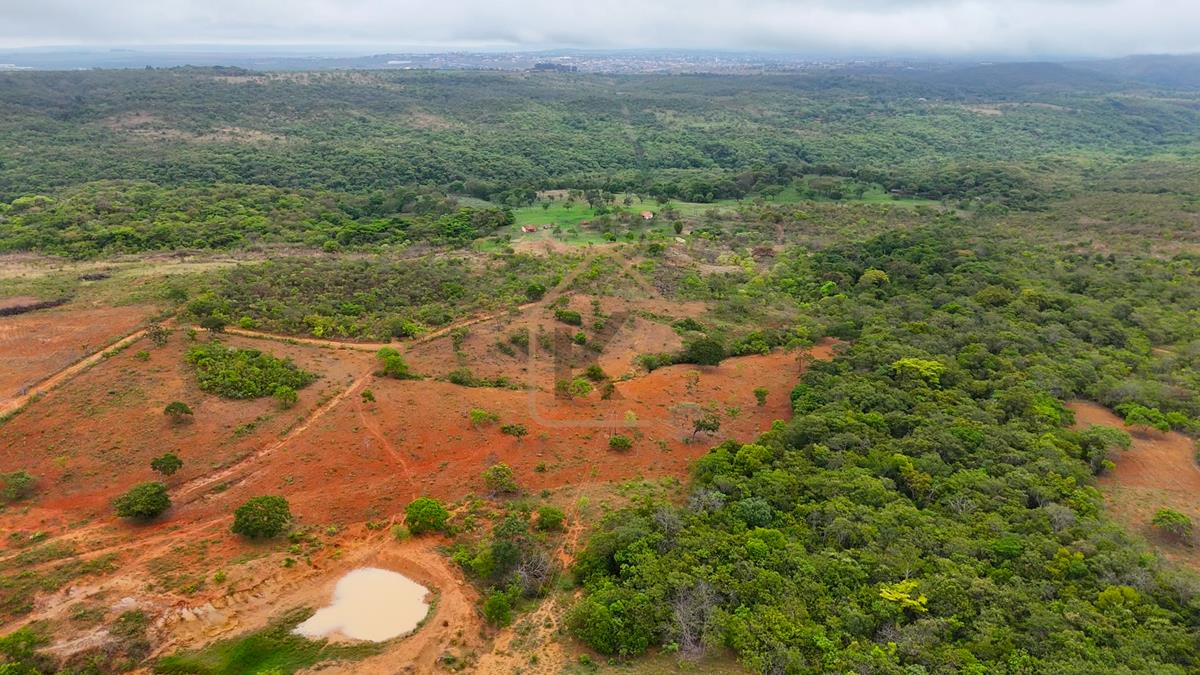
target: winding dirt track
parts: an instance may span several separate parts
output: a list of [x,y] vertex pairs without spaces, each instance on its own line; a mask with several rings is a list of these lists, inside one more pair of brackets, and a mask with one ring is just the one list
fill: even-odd
[[268,456],[307,430],[314,423],[335,407],[349,395],[359,389],[372,376],[372,372],[368,371],[360,376],[346,388],[315,409],[304,421],[294,427],[278,440],[262,448],[239,461],[215,473],[194,480],[177,489],[177,499],[184,502],[198,490],[228,478],[238,473],[243,466]]
[[92,354],[57,372],[40,382],[25,394],[12,398],[0,405],[0,418],[13,413],[26,405],[36,398],[41,396],[82,372],[103,359],[106,352],[122,348],[135,342],[145,335],[147,328],[142,328],[128,335]]

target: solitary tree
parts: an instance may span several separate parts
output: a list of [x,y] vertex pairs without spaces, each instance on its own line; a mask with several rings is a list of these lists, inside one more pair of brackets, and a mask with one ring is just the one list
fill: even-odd
[[407,506],[405,516],[405,523],[412,534],[418,534],[443,530],[450,514],[444,506],[438,500],[427,497],[421,497],[414,500]]
[[681,363],[690,363],[713,366],[717,365],[725,358],[725,351],[723,345],[714,339],[705,337],[690,342],[677,360]]
[[286,530],[292,519],[288,503],[285,498],[278,496],[259,496],[250,499],[235,510],[232,532],[251,538],[270,538],[280,535]]
[[181,468],[183,464],[182,460],[176,455],[172,453],[167,453],[153,459],[150,464],[153,470],[165,476],[171,476]]
[[281,409],[289,409],[295,406],[298,401],[298,395],[293,387],[286,385],[280,385],[273,391],[273,396]]
[[377,356],[381,362],[381,368],[375,375],[397,379],[414,379],[414,375],[411,373],[408,365],[398,351],[389,347],[384,347],[377,352]]
[[158,482],[145,482],[135,486],[114,501],[115,510],[117,515],[122,518],[142,520],[150,520],[162,514],[170,505],[170,501],[165,484]]

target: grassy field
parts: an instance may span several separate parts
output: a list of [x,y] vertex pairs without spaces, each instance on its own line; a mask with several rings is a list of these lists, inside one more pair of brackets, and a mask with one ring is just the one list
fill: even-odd
[[[597,217],[596,211],[585,202],[556,200],[513,209],[515,223],[498,231],[501,236],[507,235],[512,242],[537,238],[550,238],[573,245],[599,244],[607,241],[601,233],[586,230],[582,224]],[[711,211],[726,212],[735,210],[744,201],[732,199],[719,200],[709,203],[672,201],[665,205],[633,195],[632,203],[624,204],[625,194],[618,194],[616,199],[617,209],[637,213],[648,210],[657,214],[654,220],[635,225],[632,229],[636,237],[642,233],[658,232],[673,237],[673,231],[669,223],[658,215],[666,208],[672,209],[685,218],[698,218]],[[887,204],[905,207],[936,206],[940,202],[916,198],[896,198],[877,185],[873,185],[862,197],[837,200],[843,203],[860,204],[864,203]],[[762,200],[770,203],[791,204],[815,201],[834,202],[827,199],[813,199],[802,194],[794,187],[789,187]],[[522,231],[523,226],[536,226],[539,232],[527,233]],[[560,228],[560,233],[554,235],[553,228]]]

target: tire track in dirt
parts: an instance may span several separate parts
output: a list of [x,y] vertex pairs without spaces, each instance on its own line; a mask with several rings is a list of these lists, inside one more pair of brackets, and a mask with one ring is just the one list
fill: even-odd
[[574,563],[579,541],[585,528],[583,521],[579,515],[578,510],[573,510],[568,516],[570,523],[560,546],[555,552],[555,557],[559,560],[565,572]]
[[177,497],[186,504],[187,499],[197,491],[236,474],[245,466],[268,456],[303,433],[317,421],[343,401],[346,397],[357,390],[373,376],[373,371],[368,371],[356,379],[346,388],[315,409],[305,420],[291,429],[280,439],[250,454],[231,465],[215,473],[195,479],[177,489]]
[[105,358],[105,354],[113,350],[126,347],[137,341],[146,334],[147,328],[142,328],[128,335],[42,380],[30,388],[29,392],[11,399],[0,405],[0,419],[19,410],[36,398],[43,396],[75,376],[86,370]]
[[[224,521],[226,517],[220,517],[199,522],[183,528],[174,529],[160,534],[84,551],[68,558],[51,560],[46,562],[21,566],[20,572],[34,571],[62,564],[67,561],[85,561],[111,554],[123,552],[130,549],[146,547],[170,539],[170,543],[145,551],[141,551],[135,560],[139,560],[162,553],[179,544],[181,539],[187,540],[189,536],[207,530]],[[88,536],[113,524],[107,521],[73,531],[68,534],[52,539],[56,543],[73,543],[86,540]],[[20,554],[0,560],[0,568],[9,566]],[[128,565],[131,561],[124,561],[121,565]]]
[[361,399],[356,406],[359,418],[364,427],[381,445],[399,467],[405,480],[413,494],[416,495],[418,491],[411,469],[401,453],[384,435],[377,422],[365,412]]
[[[296,336],[237,328],[226,327],[223,332],[227,334],[254,339],[267,340],[289,344],[296,344],[329,348],[374,352],[385,347],[394,347],[396,343],[368,342],[353,342]],[[194,326],[195,329],[200,330],[200,326]]]

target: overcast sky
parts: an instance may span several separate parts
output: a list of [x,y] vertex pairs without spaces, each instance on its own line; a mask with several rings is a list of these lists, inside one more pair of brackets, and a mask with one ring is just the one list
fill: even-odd
[[58,0],[0,0],[0,48],[53,45],[306,44],[520,49],[549,47],[622,48],[671,47],[785,51],[818,54],[988,55],[1016,57],[1200,52],[1200,0],[590,0]]

